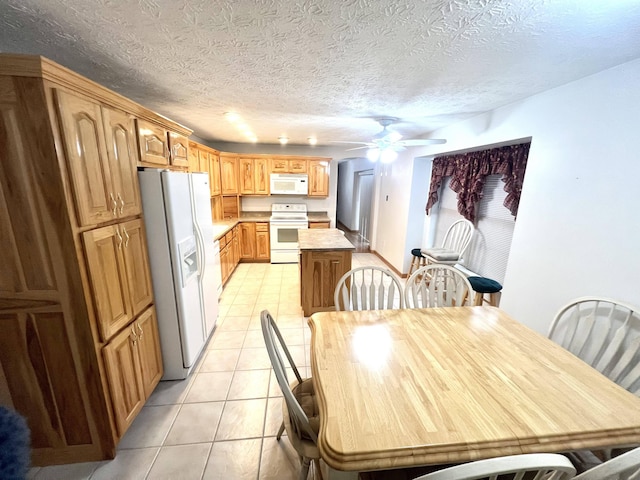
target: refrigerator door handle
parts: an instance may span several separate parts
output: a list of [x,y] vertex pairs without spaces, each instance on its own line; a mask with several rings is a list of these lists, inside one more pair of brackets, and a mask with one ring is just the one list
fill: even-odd
[[204,239],[201,231],[198,225],[194,223],[194,228],[196,235],[197,240],[196,245],[197,243],[198,265],[198,271],[201,278],[203,278],[205,270],[206,265],[205,264]]

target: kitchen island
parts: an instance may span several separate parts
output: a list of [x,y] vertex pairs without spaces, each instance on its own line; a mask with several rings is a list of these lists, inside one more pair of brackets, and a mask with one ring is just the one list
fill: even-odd
[[305,317],[314,313],[335,310],[334,301],[334,293],[338,280],[351,269],[352,254],[355,249],[354,245],[346,239],[339,229],[302,229],[298,231],[298,240],[300,253],[301,303]]

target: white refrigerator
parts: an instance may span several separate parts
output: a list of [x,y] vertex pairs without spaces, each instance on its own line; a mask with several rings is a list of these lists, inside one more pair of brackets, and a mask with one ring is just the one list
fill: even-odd
[[218,314],[218,300],[221,283],[219,245],[214,241],[210,201],[209,179],[207,173],[185,173],[154,169],[138,171],[154,292],[164,368],[163,380],[183,379],[189,375],[214,328]]

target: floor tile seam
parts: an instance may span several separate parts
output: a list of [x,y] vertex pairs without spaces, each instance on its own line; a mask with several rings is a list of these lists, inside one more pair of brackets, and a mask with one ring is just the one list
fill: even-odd
[[[203,467],[202,472],[200,476],[200,480],[203,480],[204,478],[205,472],[206,472],[209,461],[213,447],[213,442],[211,442],[207,456]],[[219,420],[218,423],[219,425]],[[214,437],[215,439],[215,434]]]

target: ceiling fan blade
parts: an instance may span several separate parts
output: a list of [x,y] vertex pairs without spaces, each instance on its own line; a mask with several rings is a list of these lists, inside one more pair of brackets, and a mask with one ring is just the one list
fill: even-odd
[[442,144],[446,143],[446,139],[414,139],[412,140],[401,140],[395,143],[405,146],[418,146],[427,145]]
[[371,144],[370,142],[354,141],[329,141],[329,143],[333,143],[350,144],[368,145],[372,145]]
[[360,149],[371,148],[370,146],[366,145],[364,146],[358,147],[347,149],[344,151],[360,150]]

